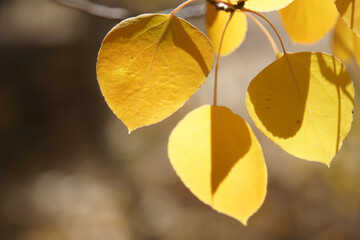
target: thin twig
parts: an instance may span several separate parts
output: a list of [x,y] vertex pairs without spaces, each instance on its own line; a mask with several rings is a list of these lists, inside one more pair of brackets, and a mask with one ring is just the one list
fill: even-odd
[[[122,20],[135,15],[136,13],[130,11],[124,8],[107,6],[91,2],[87,0],[52,0],[62,5],[79,10],[91,15],[102,18],[109,19],[118,20]],[[204,15],[205,11],[205,4],[197,4],[199,5],[186,6],[183,11],[179,12],[178,16],[182,18],[186,18],[199,17]],[[173,9],[168,9],[157,12],[167,14],[171,13]]]
[[61,4],[84,12],[98,17],[109,19],[124,19],[129,17],[133,15],[132,14],[129,10],[123,8],[119,8],[106,6],[91,2],[87,0],[52,0],[54,1]]

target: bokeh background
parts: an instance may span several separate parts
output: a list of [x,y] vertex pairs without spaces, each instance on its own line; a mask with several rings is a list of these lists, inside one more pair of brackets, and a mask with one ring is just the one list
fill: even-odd
[[[129,136],[125,126],[112,113],[105,103],[98,86],[95,72],[97,53],[104,35],[119,21],[100,18],[59,4],[51,0],[1,0],[0,5],[0,240],[113,240],[160,239],[178,240],[189,239],[210,240],[214,239],[279,240],[296,239],[327,240],[360,240],[360,130],[359,97],[356,97],[356,107],[352,129],[340,152],[333,161],[330,169],[323,165],[304,161],[290,156],[263,136],[257,129],[253,128],[263,147],[269,172],[268,193],[264,204],[245,227],[232,218],[217,213],[194,197],[182,184],[169,164],[167,153],[167,139],[172,129],[185,114],[199,106],[212,103],[213,73],[187,104],[172,116],[158,124],[137,130]],[[245,93],[250,80],[274,59],[271,47],[262,32],[251,21],[245,43],[233,54],[222,59],[220,65],[219,104],[227,106],[242,116],[254,127],[245,109]],[[159,0],[97,0],[97,2],[108,6],[128,8],[133,14],[157,11],[177,6],[181,1]],[[295,45],[287,38],[276,12],[266,14],[279,30],[290,52],[305,50],[331,52],[331,32],[320,42],[310,46]],[[347,66],[358,90],[360,75],[357,66],[355,61]],[[187,19],[203,30],[204,18]]]

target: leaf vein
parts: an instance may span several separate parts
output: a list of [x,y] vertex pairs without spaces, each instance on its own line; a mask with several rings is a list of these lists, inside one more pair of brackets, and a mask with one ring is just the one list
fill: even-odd
[[167,64],[168,72],[168,96],[166,102],[168,105],[169,103],[171,92],[171,76],[170,78],[171,74],[170,76],[171,71],[170,70],[170,66],[168,60],[163,51],[161,48],[159,48],[161,52],[161,53],[165,60]]

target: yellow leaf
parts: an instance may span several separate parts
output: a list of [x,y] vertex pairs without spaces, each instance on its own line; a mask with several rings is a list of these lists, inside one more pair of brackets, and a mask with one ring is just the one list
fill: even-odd
[[333,52],[335,55],[337,57],[342,61],[346,63],[351,61],[353,57],[354,53],[354,47],[353,38],[356,37],[355,35],[344,22],[342,18],[338,18],[337,25],[336,23],[332,44],[332,48]]
[[294,43],[310,44],[316,42],[319,40],[334,27],[338,16],[338,11],[337,13],[336,7],[332,0],[294,0],[290,5],[283,9],[279,11],[284,27]]
[[247,8],[256,11],[269,11],[278,10],[285,7],[290,4],[293,0],[246,0],[245,3],[245,8]]
[[285,55],[272,63],[253,79],[248,89],[246,100],[247,108],[251,117],[259,129],[274,142],[290,154],[307,160],[320,162],[329,166],[332,159],[339,150],[351,127],[353,117],[354,97],[354,89],[350,77],[343,64],[333,56],[322,53],[302,52],[288,55],[290,61],[295,74],[296,81],[291,73]]
[[97,75],[100,87],[107,103],[112,110],[125,124],[130,132],[137,128],[159,122],[176,111],[194,94],[205,80],[212,67],[214,56],[213,48],[207,37],[196,28],[184,20],[171,15],[147,14],[125,20],[113,28],[104,39],[99,52],[97,66]]
[[265,198],[267,182],[267,171],[261,148],[256,138],[248,124],[239,116],[233,113],[227,107],[203,106],[188,114],[176,127],[171,134],[169,139],[168,150],[169,157],[172,165],[178,175],[191,192],[195,195],[202,201],[218,211],[231,216],[237,219],[246,225],[248,218],[256,212],[262,204]]
[[[224,38],[221,49],[221,55],[228,55],[239,47],[243,41],[245,37],[247,29],[247,21],[245,15],[241,12],[237,11],[234,14],[226,30]],[[224,28],[230,16],[230,13],[223,11],[217,11],[214,5],[207,2],[206,20],[207,32],[210,39],[214,47],[216,53],[218,52],[221,38]],[[231,1],[233,4],[237,1]]]
[[335,3],[338,11],[344,20],[344,21],[355,33],[359,38],[360,36],[360,0],[335,0]]
[[353,41],[354,39],[354,53],[359,67],[360,69],[360,37],[358,37],[354,36]]

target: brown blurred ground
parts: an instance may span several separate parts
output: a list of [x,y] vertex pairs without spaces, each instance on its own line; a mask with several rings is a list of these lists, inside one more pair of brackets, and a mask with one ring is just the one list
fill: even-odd
[[[273,239],[353,240],[360,239],[360,137],[359,110],[355,111],[355,119],[352,130],[340,153],[333,161],[331,168],[297,159],[286,154],[255,130],[263,147],[269,171],[268,195],[263,206],[250,220],[248,227],[244,227],[235,220],[217,213],[197,200],[182,184],[173,171],[167,158],[166,147],[168,135],[177,122],[188,112],[198,106],[211,103],[213,75],[194,97],[175,115],[156,125],[140,129],[129,136],[124,125],[111,112],[104,101],[97,84],[95,70],[97,53],[103,36],[118,22],[98,18],[54,3],[49,0],[2,0],[0,6],[0,240],[74,240],[193,239],[244,239],[248,240]],[[263,68],[273,60],[273,54],[269,44],[254,24],[250,23],[246,41],[234,54],[222,60],[220,70],[219,103],[227,106],[244,117],[253,125],[249,119],[244,106],[245,92],[250,80]],[[135,0],[129,1],[106,0],[98,2],[113,6],[126,6],[137,12],[154,11],[176,6],[179,1],[157,1]],[[284,36],[289,51],[309,50],[329,52],[331,34],[318,44],[311,46],[295,46]],[[359,72],[354,63],[347,67],[359,87]],[[276,13],[266,14],[285,36]],[[190,19],[193,23],[203,29],[203,19]],[[360,98],[356,97],[357,110]]]

